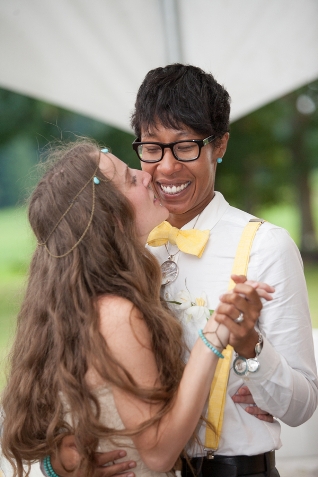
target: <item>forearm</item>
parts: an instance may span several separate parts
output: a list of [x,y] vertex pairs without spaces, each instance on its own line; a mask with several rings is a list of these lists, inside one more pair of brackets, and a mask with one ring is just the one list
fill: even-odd
[[[134,442],[140,453],[142,459],[150,469],[157,471],[164,472],[171,469],[186,444],[192,435],[196,427],[208,396],[215,369],[219,358],[205,345],[201,339],[198,339],[192,351],[188,362],[185,368],[172,408],[159,422],[158,426],[152,426],[145,430],[141,435],[134,438]],[[116,403],[121,407],[115,395]]]

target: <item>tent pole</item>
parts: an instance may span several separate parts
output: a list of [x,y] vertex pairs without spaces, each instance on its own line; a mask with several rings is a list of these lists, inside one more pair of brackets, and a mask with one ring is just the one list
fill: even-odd
[[179,62],[182,63],[183,59],[182,50],[181,34],[179,18],[178,5],[178,0],[159,0],[160,5],[161,9],[164,31],[165,44],[166,56],[167,64]]

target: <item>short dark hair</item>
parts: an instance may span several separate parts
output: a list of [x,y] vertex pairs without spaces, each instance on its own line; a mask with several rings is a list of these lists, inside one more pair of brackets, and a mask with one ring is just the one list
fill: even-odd
[[163,67],[159,67],[148,72],[138,91],[134,111],[131,118],[131,125],[137,137],[140,138],[142,128],[147,130],[158,122],[167,128],[180,129],[184,125],[203,135],[214,135],[219,138],[229,131],[230,97],[228,93],[215,79],[212,74],[208,73],[197,67],[190,65],[185,65],[176,63]]

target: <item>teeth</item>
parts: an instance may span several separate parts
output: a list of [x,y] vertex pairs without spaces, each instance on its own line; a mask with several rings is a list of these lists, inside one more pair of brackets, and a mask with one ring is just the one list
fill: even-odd
[[174,194],[178,193],[185,189],[185,188],[189,186],[190,182],[188,182],[179,186],[165,186],[162,184],[160,184],[160,186],[164,193],[173,195]]

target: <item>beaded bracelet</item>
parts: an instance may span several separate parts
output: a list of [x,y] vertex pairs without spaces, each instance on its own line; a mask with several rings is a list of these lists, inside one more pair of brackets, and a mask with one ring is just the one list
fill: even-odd
[[48,477],[59,477],[55,472],[51,464],[51,460],[49,455],[47,456],[45,456],[43,460],[43,466],[46,473]]
[[[215,348],[221,352],[223,352],[221,351],[226,348],[219,346],[218,346],[210,340],[209,340],[206,338]],[[203,332],[203,335],[205,336],[209,333],[207,332]]]
[[199,335],[205,345],[214,353],[220,358],[223,359],[224,357],[224,355],[217,350],[205,337],[201,328],[199,331]]

